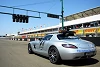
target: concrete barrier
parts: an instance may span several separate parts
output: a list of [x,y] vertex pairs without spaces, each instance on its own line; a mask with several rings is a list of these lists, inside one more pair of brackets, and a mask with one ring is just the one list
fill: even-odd
[[27,39],[27,41],[30,41],[30,39]]
[[30,41],[35,41],[35,38],[30,38]]
[[20,41],[20,39],[17,40]]
[[24,41],[24,39],[21,40]]
[[22,38],[20,38],[20,41],[22,41]]
[[27,38],[24,38],[24,41],[27,41]]

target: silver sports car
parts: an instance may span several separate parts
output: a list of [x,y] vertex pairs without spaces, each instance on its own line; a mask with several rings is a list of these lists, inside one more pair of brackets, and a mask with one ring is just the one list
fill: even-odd
[[43,39],[35,41],[32,41],[28,43],[28,50],[29,54],[34,53],[35,53],[48,57],[51,63],[55,63],[53,64],[60,62],[60,60],[71,60],[84,59],[92,57],[96,55],[96,49],[95,45],[91,42],[84,40],[83,40],[80,38],[76,36],[65,34],[67,33],[60,33],[56,34],[50,34],[46,35]]

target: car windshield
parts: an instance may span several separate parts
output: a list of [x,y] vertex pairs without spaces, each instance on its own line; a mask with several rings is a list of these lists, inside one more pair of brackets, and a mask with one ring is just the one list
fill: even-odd
[[60,40],[65,39],[79,39],[79,37],[77,36],[68,36],[63,34],[59,34],[58,36],[57,34],[57,38]]

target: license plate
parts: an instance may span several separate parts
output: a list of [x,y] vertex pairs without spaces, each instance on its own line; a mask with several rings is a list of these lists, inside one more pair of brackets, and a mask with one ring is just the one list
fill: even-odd
[[89,56],[94,54],[94,52],[87,52],[86,55]]

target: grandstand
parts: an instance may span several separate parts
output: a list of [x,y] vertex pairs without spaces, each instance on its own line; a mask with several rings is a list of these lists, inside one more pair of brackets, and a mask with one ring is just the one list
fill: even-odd
[[[82,36],[86,37],[84,36],[91,37],[100,37],[100,7],[95,7],[97,8],[94,8],[81,12],[71,15],[64,17],[64,27],[71,28],[69,29],[76,32],[76,35],[80,36]],[[34,30],[28,31],[20,32],[18,36],[15,37],[18,38],[41,38],[45,36],[47,34],[54,33],[58,33],[58,30],[61,29],[61,25],[62,26],[60,22],[58,25],[44,28]]]

